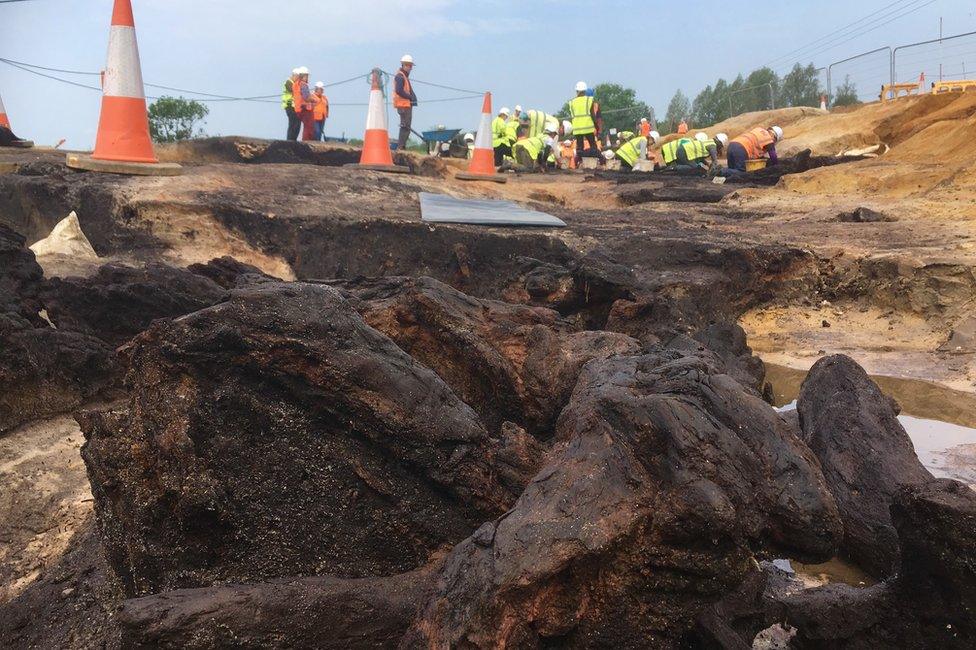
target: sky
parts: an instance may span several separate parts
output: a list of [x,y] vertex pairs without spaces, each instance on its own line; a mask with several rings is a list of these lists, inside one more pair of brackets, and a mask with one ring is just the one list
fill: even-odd
[[[145,82],[231,96],[276,95],[292,67],[309,66],[312,81],[335,82],[362,75],[362,79],[327,90],[334,109],[325,131],[332,136],[362,137],[366,107],[340,104],[364,104],[368,98],[367,72],[376,65],[392,72],[405,52],[416,58],[415,79],[458,88],[492,92],[496,109],[504,105],[555,111],[572,95],[575,82],[615,82],[631,87],[662,116],[678,87],[691,97],[707,85],[768,63],[782,73],[797,60],[821,66],[873,48],[938,38],[941,16],[945,35],[976,31],[976,4],[971,0],[780,0],[663,2],[658,0],[522,0],[516,1],[452,0],[132,0]],[[30,0],[0,3],[0,58],[60,69],[95,71],[104,68],[112,0]],[[94,145],[101,93],[38,77],[0,62],[0,92],[16,134],[49,145],[65,137],[67,148],[86,149]],[[211,112],[202,128],[209,134],[283,138],[287,121],[278,103],[226,102],[208,104]],[[976,36],[905,52],[898,76],[915,78],[922,67],[930,80],[942,61],[946,74],[961,75],[965,63],[976,77]],[[422,130],[438,124],[474,130],[479,120],[480,96],[454,101],[432,103],[415,108],[414,129]],[[887,73],[886,53],[839,66],[834,73],[834,86],[849,72],[866,96],[877,90]],[[416,84],[419,100],[457,98],[459,92]],[[855,29],[824,39],[838,30],[877,11],[883,12],[861,23],[868,32],[850,39]],[[85,84],[97,85],[98,78],[49,73]],[[147,94],[180,94],[147,87]]]

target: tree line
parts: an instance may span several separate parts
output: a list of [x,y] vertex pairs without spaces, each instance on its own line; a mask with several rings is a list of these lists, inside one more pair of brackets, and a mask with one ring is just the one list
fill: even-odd
[[[721,78],[713,85],[708,85],[692,101],[679,89],[669,103],[662,128],[673,132],[682,119],[688,119],[694,124],[702,126],[715,124],[743,113],[777,108],[806,106],[819,107],[821,95],[826,92],[821,84],[817,68],[812,64],[804,66],[796,64],[787,74],[781,77],[769,67],[758,68],[745,77],[741,73],[731,83]],[[837,88],[832,103],[835,107],[859,103],[856,86],[847,76],[842,85]]]

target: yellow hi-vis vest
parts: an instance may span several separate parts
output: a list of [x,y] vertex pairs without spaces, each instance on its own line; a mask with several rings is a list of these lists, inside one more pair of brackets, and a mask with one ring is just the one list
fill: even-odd
[[640,155],[640,144],[645,138],[641,136],[633,138],[622,145],[615,153],[616,157],[629,165],[633,167]]
[[663,161],[665,165],[670,165],[676,161],[678,148],[689,141],[687,138],[683,138],[666,143],[661,148],[661,153]]
[[506,133],[507,143],[513,146],[518,139],[518,130],[520,123],[518,119],[510,119],[506,124]]
[[556,121],[554,120],[556,119],[542,111],[532,110],[528,111],[529,119],[529,126],[528,137],[534,137],[544,134],[547,123]]
[[693,162],[707,158],[709,156],[707,146],[710,142],[706,141],[705,143],[701,142],[696,139],[690,139],[692,140],[682,141],[681,147],[684,151],[686,157],[689,162]]
[[285,109],[294,107],[293,91],[293,80],[289,78],[285,80],[283,87],[283,92],[281,98],[282,108]]
[[545,136],[537,136],[527,138],[517,141],[514,147],[515,150],[522,148],[526,150],[533,160],[538,160],[540,155],[546,147],[546,140]]
[[506,121],[500,117],[495,117],[491,124],[492,134],[492,144],[493,148],[506,144],[508,144],[507,125]]
[[569,103],[573,132],[574,135],[583,135],[594,134],[596,130],[595,123],[592,116],[592,110],[595,98],[584,96],[573,98]]

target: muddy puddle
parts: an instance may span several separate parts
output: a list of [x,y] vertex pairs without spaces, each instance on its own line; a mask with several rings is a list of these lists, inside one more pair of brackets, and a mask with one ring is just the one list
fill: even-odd
[[877,581],[857,566],[840,558],[834,558],[826,562],[818,564],[804,564],[795,560],[785,559],[780,559],[773,561],[773,565],[780,569],[796,575],[806,588],[813,588],[833,583],[839,583],[861,588],[875,585]]
[[[899,419],[911,438],[921,463],[936,477],[955,479],[971,485],[976,484],[976,395],[950,389],[924,381],[882,376],[871,376],[884,393],[895,398],[902,407]],[[774,364],[766,364],[767,380],[773,387],[774,405],[781,408],[794,407],[806,371]]]

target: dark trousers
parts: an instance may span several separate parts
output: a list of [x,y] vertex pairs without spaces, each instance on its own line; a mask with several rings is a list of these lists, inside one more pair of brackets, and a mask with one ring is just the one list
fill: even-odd
[[412,107],[408,108],[398,108],[397,111],[400,117],[400,124],[397,145],[397,150],[401,151],[405,149],[408,140],[411,132],[412,120]]
[[303,111],[300,115],[300,120],[302,127],[302,141],[310,141],[314,140],[315,126],[314,113],[310,111]]
[[500,144],[494,148],[494,163],[496,167],[500,166],[502,164],[504,156],[512,156],[512,149],[510,145],[506,144]]
[[729,144],[727,152],[727,160],[728,168],[742,172],[746,172],[746,162],[748,158],[747,152],[743,145],[737,142],[733,142]]
[[285,110],[288,121],[287,133],[286,140],[297,141],[301,126],[301,122],[293,107],[287,107]]
[[[588,157],[600,157],[600,152],[597,146],[596,139],[594,134],[587,134],[585,135],[576,135],[576,164],[579,166],[584,155]],[[584,151],[584,142],[589,144],[589,150]]]

